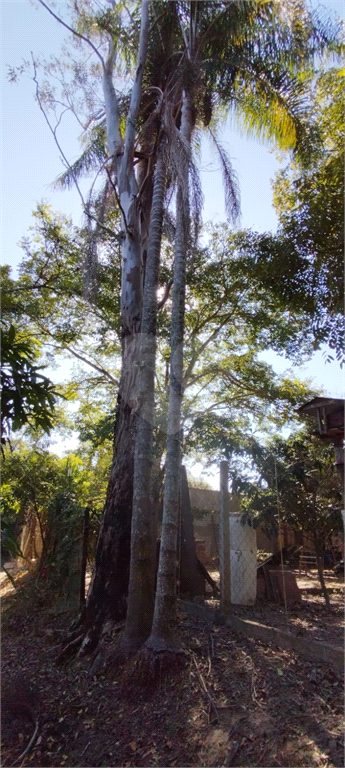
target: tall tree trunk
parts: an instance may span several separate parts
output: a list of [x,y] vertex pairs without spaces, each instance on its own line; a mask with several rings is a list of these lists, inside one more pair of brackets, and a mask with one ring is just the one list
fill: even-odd
[[140,377],[138,399],[138,416],[135,446],[130,571],[127,618],[122,643],[125,650],[137,650],[150,635],[154,606],[154,590],[156,563],[157,510],[155,510],[151,494],[151,478],[154,413],[154,394],[157,312],[157,296],[165,188],[165,173],[164,138],[160,144],[155,171],[146,266],[141,331],[140,358]]
[[136,126],[141,97],[143,73],[146,58],[149,27],[149,0],[141,0],[141,22],[136,72],[132,90],[124,140],[121,136],[117,98],[113,83],[114,45],[110,38],[107,61],[103,63],[103,86],[106,114],[107,138],[109,154],[113,159],[113,169],[116,173],[123,234],[122,247],[121,316],[122,350],[122,366],[117,403],[113,458],[103,517],[96,550],[94,571],[84,610],[78,620],[77,626],[81,625],[86,632],[80,649],[80,653],[91,653],[97,645],[102,625],[107,618],[117,621],[125,617],[128,591],[133,484],[133,468],[137,410],[138,381],[140,368],[139,345],[142,306],[143,274],[140,208],[138,202],[138,187],[134,170],[134,146]]
[[84,612],[81,618],[87,632],[82,644],[80,653],[92,653],[97,644],[102,626],[107,619],[116,622],[124,619],[126,615],[129,572],[131,524],[133,485],[133,464],[137,413],[130,403],[138,368],[137,349],[138,335],[126,337],[116,414],[113,458],[104,511],[96,549],[94,569]]
[[[181,433],[180,426],[181,416],[183,369],[183,348],[186,272],[186,256],[189,227],[189,211],[186,205],[186,190],[188,190],[188,168],[187,163],[184,170],[184,179],[179,181],[176,206],[176,225],[173,294],[172,299],[170,376],[168,425],[165,486],[160,554],[152,632],[145,644],[146,649],[156,652],[177,651],[176,624],[177,545],[179,498],[179,483],[181,452],[180,440]],[[190,150],[192,130],[192,100],[190,94],[183,92],[181,123],[181,134]]]

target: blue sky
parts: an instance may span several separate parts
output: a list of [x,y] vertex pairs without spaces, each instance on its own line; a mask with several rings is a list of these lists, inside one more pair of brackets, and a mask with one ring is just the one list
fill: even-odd
[[[43,8],[26,0],[2,0],[2,56],[3,68],[2,101],[3,112],[2,127],[2,263],[9,263],[15,268],[21,258],[21,250],[18,243],[32,224],[31,213],[37,202],[44,199],[56,209],[72,215],[76,224],[81,223],[82,216],[78,194],[74,191],[60,193],[52,190],[51,183],[61,172],[62,166],[54,141],[34,99],[34,84],[26,74],[17,84],[10,84],[6,78],[6,65],[19,66],[23,59],[30,59],[30,52],[45,54],[58,53],[66,33]],[[229,153],[238,176],[241,193],[241,226],[259,231],[275,230],[277,220],[272,205],[271,181],[280,164],[268,147],[257,141],[245,138],[233,127],[227,126],[222,135],[222,142]],[[213,150],[204,141],[201,161],[203,190],[205,197],[204,220],[224,220],[223,192],[217,159]],[[343,397],[344,379],[337,363],[325,365],[322,353],[318,351],[304,369],[296,369],[295,376],[310,377],[330,395]],[[63,148],[70,160],[78,155],[78,131],[67,127],[61,134]],[[344,0],[327,0],[321,4],[329,12],[344,16]],[[272,355],[267,358],[279,372],[287,368],[289,362]],[[56,5],[62,15],[63,1]]]

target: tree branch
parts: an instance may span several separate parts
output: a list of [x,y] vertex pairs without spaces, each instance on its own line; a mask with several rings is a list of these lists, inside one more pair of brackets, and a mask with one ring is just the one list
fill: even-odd
[[119,386],[119,381],[114,378],[106,369],[90,360],[81,354],[71,347],[65,346],[62,348],[67,351],[74,356],[86,364],[106,377],[110,382],[116,386]]
[[[184,381],[186,381],[190,375],[193,369],[195,364],[202,353],[206,348],[217,336],[219,332],[224,326],[228,322],[232,315],[230,313],[224,317],[222,321],[209,337],[200,345],[197,351],[193,354],[190,362],[186,370],[184,377]],[[192,335],[194,335],[194,329]]]
[[83,35],[79,33],[63,21],[60,17],[56,15],[48,5],[43,0],[39,0],[40,4],[63,26],[70,32],[74,35],[78,37],[87,43],[93,50],[102,63],[102,67],[104,68],[104,62],[103,58],[97,49],[90,40]]
[[159,303],[157,305],[157,310],[159,310],[163,308],[165,304],[168,299],[172,285],[173,285],[173,280],[171,279],[168,283],[165,288],[165,291],[163,296]]
[[195,384],[201,379],[208,376],[212,373],[213,374],[209,380],[208,378],[208,384],[212,381],[218,376],[219,372],[219,368],[217,366],[216,371],[213,364],[211,367],[209,367],[197,374],[188,381],[187,381],[185,376],[184,391]]
[[[126,232],[128,233],[128,228],[126,216],[125,212],[121,204],[121,202],[114,183],[111,177],[111,175],[107,167],[106,170],[108,177],[109,182],[112,188],[118,205],[123,218],[123,220]],[[120,233],[119,238],[121,238],[121,234]]]
[[[78,183],[77,177],[62,148],[57,137],[56,131],[61,119],[62,115],[60,117],[54,129],[41,102],[39,91],[39,86],[37,78],[37,73],[36,64],[31,53],[34,69],[34,75],[33,79],[36,86],[36,98],[40,109],[44,117],[53,136],[54,140],[63,160],[65,166],[70,172],[81,200],[83,211],[87,218],[93,220],[97,225],[100,228],[114,239],[120,242],[121,240],[121,234],[115,233],[99,221],[89,210]],[[108,157],[97,173],[91,188],[92,189],[99,174],[109,159]]]
[[141,19],[139,45],[136,72],[131,95],[129,110],[126,123],[124,147],[124,155],[123,159],[125,173],[128,169],[128,164],[132,163],[134,154],[135,132],[136,123],[139,111],[142,92],[142,82],[147,51],[149,28],[149,0],[142,0],[141,7]]
[[[65,345],[59,344],[55,342],[55,344],[51,344],[47,343],[47,345],[52,347],[57,350],[66,351],[95,370],[99,373],[104,376],[115,386],[119,386],[119,381],[112,376],[104,367],[98,364],[84,356],[79,352],[78,352],[72,347]],[[55,340],[55,338],[53,333],[43,326],[38,323],[38,326],[41,327],[42,332],[46,334]]]
[[110,37],[108,47],[108,54],[106,62],[103,65],[103,91],[105,104],[106,120],[107,138],[108,150],[111,157],[121,154],[122,146],[122,138],[120,128],[118,102],[112,78],[114,65],[114,43]]
[[[39,86],[37,78],[37,69],[36,64],[33,55],[31,51],[32,63],[33,61],[34,75],[33,80],[36,86],[36,98],[40,109],[54,138],[57,147],[61,155],[64,162],[65,166],[71,173],[82,203],[83,210],[85,211],[86,209],[84,198],[80,189],[76,175],[72,167],[69,163],[61,146],[57,137],[56,131],[58,124],[57,124],[54,129],[51,123],[44,108],[40,97]],[[41,2],[43,0],[38,0]]]

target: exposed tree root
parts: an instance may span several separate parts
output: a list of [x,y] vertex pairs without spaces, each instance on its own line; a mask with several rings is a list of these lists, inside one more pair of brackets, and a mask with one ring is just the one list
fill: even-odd
[[62,664],[69,660],[74,656],[80,657],[93,654],[97,648],[102,632],[103,623],[99,617],[91,623],[87,621],[86,613],[84,610],[71,625],[56,661],[58,665]]
[[137,654],[128,658],[123,677],[123,694],[126,699],[132,699],[142,695],[146,698],[164,683],[172,682],[175,678],[184,668],[189,662],[188,654],[180,648],[166,646],[156,650],[144,645]]
[[62,649],[57,657],[56,662],[57,665],[61,665],[71,659],[75,655],[77,650],[81,644],[83,640],[83,633],[80,633],[71,641],[66,644]]
[[86,630],[82,634],[82,641],[77,655],[80,657],[93,654],[98,646],[101,634],[101,628],[93,626]]

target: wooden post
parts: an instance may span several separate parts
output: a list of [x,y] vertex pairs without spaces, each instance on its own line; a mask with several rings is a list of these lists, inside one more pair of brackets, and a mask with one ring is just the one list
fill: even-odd
[[229,512],[228,472],[228,461],[224,460],[220,462],[220,504],[219,527],[219,556],[220,578],[220,589],[221,593],[220,600],[220,606],[221,612],[226,613],[230,611],[231,601],[231,584],[230,561],[230,547]]

